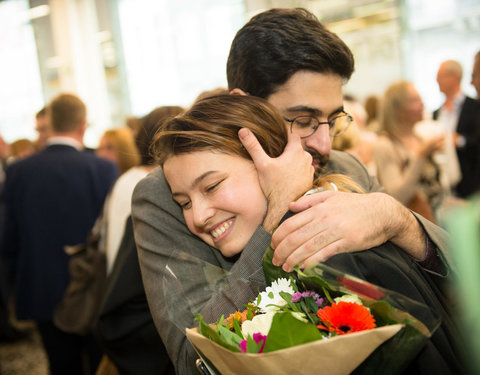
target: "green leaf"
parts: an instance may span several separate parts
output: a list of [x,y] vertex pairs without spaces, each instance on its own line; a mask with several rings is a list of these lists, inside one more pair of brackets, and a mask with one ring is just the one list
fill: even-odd
[[[216,330],[206,323],[202,316],[198,314],[193,314],[199,323],[198,332],[212,341],[232,351],[239,352],[238,346],[241,340],[237,335],[221,325],[222,324],[217,324],[217,330]],[[223,321],[223,315],[221,319]]]
[[258,344],[253,340],[252,336],[248,335],[247,340],[247,353],[258,353],[261,347],[262,346]]
[[271,285],[272,282],[280,278],[289,278],[293,274],[285,272],[281,267],[274,266],[272,262],[274,251],[270,245],[265,252],[262,260],[262,264],[266,280],[268,285]]
[[240,324],[238,320],[234,319],[233,320],[233,324],[234,330],[236,334],[237,335],[243,339],[243,335],[242,334]]
[[222,340],[222,341],[225,345],[220,344],[234,351],[239,351],[238,347],[240,343],[243,339],[244,338],[237,335],[237,334],[229,330],[228,328],[221,326],[222,327],[218,327],[218,331]]
[[295,317],[289,312],[284,312],[275,314],[266,342],[264,349],[264,352],[269,352],[302,344],[321,339],[324,335],[312,324],[303,322]]

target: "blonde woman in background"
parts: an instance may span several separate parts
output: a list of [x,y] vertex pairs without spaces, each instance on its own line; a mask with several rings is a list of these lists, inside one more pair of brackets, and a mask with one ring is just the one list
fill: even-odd
[[390,85],[387,89],[384,96],[380,121],[381,135],[375,145],[374,150],[374,156],[377,167],[377,178],[384,187],[385,191],[397,199],[409,208],[430,220],[435,221],[435,210],[442,204],[443,192],[440,180],[440,170],[432,157],[434,153],[442,149],[444,144],[444,135],[438,136],[427,139],[420,138],[415,132],[415,125],[422,120],[424,107],[421,97],[412,83],[405,81],[400,81]]
[[98,149],[96,151],[97,155],[108,160],[112,161],[117,164],[120,174],[122,174],[132,167],[140,164],[140,156],[135,141],[134,135],[131,129],[126,127],[125,127],[106,130],[100,141]]

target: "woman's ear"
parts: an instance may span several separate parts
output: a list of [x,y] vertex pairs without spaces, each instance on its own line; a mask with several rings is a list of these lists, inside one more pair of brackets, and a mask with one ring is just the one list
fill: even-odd
[[243,90],[239,88],[235,88],[233,89],[228,93],[231,95],[239,95],[248,96],[249,94],[243,91]]

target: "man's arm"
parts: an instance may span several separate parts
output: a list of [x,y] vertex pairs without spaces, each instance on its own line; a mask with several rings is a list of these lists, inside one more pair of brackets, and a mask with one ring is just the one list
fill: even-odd
[[[139,183],[135,189],[132,202],[132,213],[135,237],[146,295],[155,324],[178,373],[185,374],[196,373],[195,362],[197,355],[185,336],[185,328],[195,326],[193,313],[202,314],[207,322],[214,322],[223,314],[227,315],[244,306],[266,286],[261,263],[263,254],[271,239],[270,235],[260,227],[237,259],[225,259],[217,249],[212,248],[190,233],[185,223],[180,208],[174,201],[161,169],[157,168]],[[207,279],[206,274],[218,273],[223,270],[229,270],[219,288],[209,288],[211,281]],[[208,268],[212,269],[213,273],[205,272]]]
[[[392,197],[383,193],[378,181],[370,176],[365,168],[359,161],[349,154],[332,151],[329,173],[341,173],[347,175],[364,188],[367,194],[356,194],[336,192],[324,192],[304,197],[290,204],[289,209],[299,213],[282,223],[276,230],[272,237],[272,246],[275,250],[273,262],[277,265],[283,265],[285,270],[291,270],[294,265],[308,262],[323,261],[335,254],[369,249],[390,240],[401,248],[416,260],[424,260],[426,253],[426,235],[435,244],[448,260],[447,251],[446,233],[438,227],[415,215]],[[290,153],[290,160],[270,158],[260,151],[261,147],[253,135],[246,140],[240,137],[245,148],[249,151],[256,166],[264,189],[273,193],[287,189],[294,179],[284,179],[279,183],[279,179],[272,176],[272,171],[282,175],[282,164],[291,170],[289,166],[295,163],[295,154]],[[257,165],[259,157],[262,162]],[[275,179],[275,184],[270,183]]]

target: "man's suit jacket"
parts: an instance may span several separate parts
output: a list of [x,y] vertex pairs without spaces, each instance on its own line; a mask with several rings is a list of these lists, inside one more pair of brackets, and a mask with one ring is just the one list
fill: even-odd
[[[466,142],[464,146],[456,149],[462,175],[462,178],[455,188],[455,192],[459,197],[466,198],[480,189],[480,101],[466,97],[461,109],[456,132],[464,137]],[[440,109],[436,109],[433,113],[433,119],[437,120],[440,113]]]
[[54,144],[27,158],[14,163],[7,169],[4,189],[6,208],[5,239],[0,250],[15,278],[16,312],[18,319],[30,319],[38,321],[51,321],[54,309],[61,299],[69,281],[68,258],[64,251],[64,245],[73,245],[85,242],[87,235],[100,211],[107,193],[118,175],[117,167],[109,161],[99,158],[93,154],[81,151],[67,145]]
[[[157,328],[178,373],[187,374],[198,373],[195,364],[196,353],[185,337],[185,328],[194,326],[193,312],[202,314],[206,321],[211,322],[216,321],[222,313],[228,314],[244,308],[245,303],[257,297],[258,292],[267,288],[262,266],[262,257],[271,240],[271,236],[260,225],[247,245],[238,257],[224,258],[219,251],[211,247],[190,232],[185,223],[180,207],[172,199],[171,192],[161,169],[157,168],[137,184],[133,195],[132,212],[136,241],[144,285],[151,312]],[[377,180],[371,178],[363,165],[351,155],[343,152],[331,151],[327,173],[341,173],[349,176],[367,192],[382,191]],[[447,253],[447,235],[445,231],[424,218],[416,216],[429,236],[443,253]],[[227,280],[226,285],[209,287],[215,279]],[[228,271],[228,277],[222,274],[222,270]],[[204,280],[207,273],[210,280]]]

